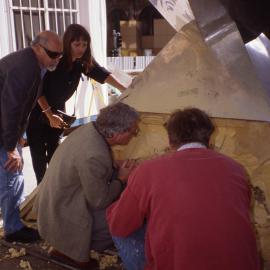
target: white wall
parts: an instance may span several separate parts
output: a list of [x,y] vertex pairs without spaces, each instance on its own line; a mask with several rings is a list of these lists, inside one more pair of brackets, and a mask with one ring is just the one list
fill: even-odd
[[0,58],[1,58],[9,53],[13,51],[12,43],[12,39],[10,23],[9,17],[8,0],[0,0],[0,31],[1,35],[0,42]]

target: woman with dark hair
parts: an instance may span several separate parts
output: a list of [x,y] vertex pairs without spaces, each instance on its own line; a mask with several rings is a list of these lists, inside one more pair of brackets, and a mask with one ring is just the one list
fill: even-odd
[[57,110],[65,111],[65,103],[75,92],[79,83],[82,74],[86,75],[88,78],[92,78],[100,83],[108,83],[122,91],[126,88],[115,79],[111,73],[99,65],[92,56],[90,47],[91,41],[90,35],[84,27],[78,24],[72,24],[67,27],[63,37],[63,56],[55,71],[46,73],[43,80],[42,91],[42,96],[38,99],[38,103],[31,114],[27,131],[27,137],[31,153],[33,166],[38,183],[40,183],[46,171],[47,165],[59,143],[63,129],[65,123],[61,117],[54,112]]

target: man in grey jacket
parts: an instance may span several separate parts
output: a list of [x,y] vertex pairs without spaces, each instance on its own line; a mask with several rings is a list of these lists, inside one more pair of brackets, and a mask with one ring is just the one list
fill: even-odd
[[111,151],[111,146],[128,144],[132,137],[137,134],[139,117],[138,113],[128,105],[120,103],[102,109],[96,121],[81,127],[71,133],[57,149],[51,160],[45,175],[40,185],[35,204],[37,212],[38,227],[41,237],[59,252],[53,251],[54,256],[64,254],[70,258],[69,263],[77,267],[88,263],[90,250],[93,249],[98,251],[106,249],[113,244],[105,217],[105,209],[118,198],[130,173],[134,168],[135,162],[130,160],[123,162],[116,170]]
[[38,232],[24,226],[20,219],[19,212],[19,205],[23,198],[23,184],[24,182],[22,172],[23,163],[20,140],[25,129],[29,115],[39,95],[38,91],[40,82],[47,69],[52,70],[56,67],[62,54],[62,44],[57,34],[50,31],[44,31],[39,34],[34,41],[32,46],[10,54],[0,59],[0,94],[1,98],[0,103],[0,206],[2,211],[5,239],[8,241],[32,242],[39,238]]

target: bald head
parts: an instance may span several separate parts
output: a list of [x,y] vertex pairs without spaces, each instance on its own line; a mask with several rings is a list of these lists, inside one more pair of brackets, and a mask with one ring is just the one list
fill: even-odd
[[45,47],[54,51],[62,51],[62,43],[60,38],[55,32],[51,31],[43,31],[38,34],[33,41],[32,44],[34,46],[39,44]]
[[36,55],[41,66],[46,68],[49,70],[54,70],[56,67],[61,57],[62,53],[62,42],[60,38],[55,32],[51,31],[43,31],[38,34],[35,38],[32,43],[32,47]]

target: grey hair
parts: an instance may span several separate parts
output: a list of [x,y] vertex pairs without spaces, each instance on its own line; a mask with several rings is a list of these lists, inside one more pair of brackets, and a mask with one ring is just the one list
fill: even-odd
[[31,43],[32,47],[33,46],[40,44],[44,46],[46,46],[48,42],[48,38],[39,34],[40,35],[37,35]]
[[126,104],[120,102],[115,104],[106,107],[101,110],[100,113],[97,118],[96,123],[97,128],[102,135],[107,138],[109,138],[115,134],[116,133],[121,133],[125,132],[131,128],[134,124],[135,122],[139,120],[139,113],[133,108]]

